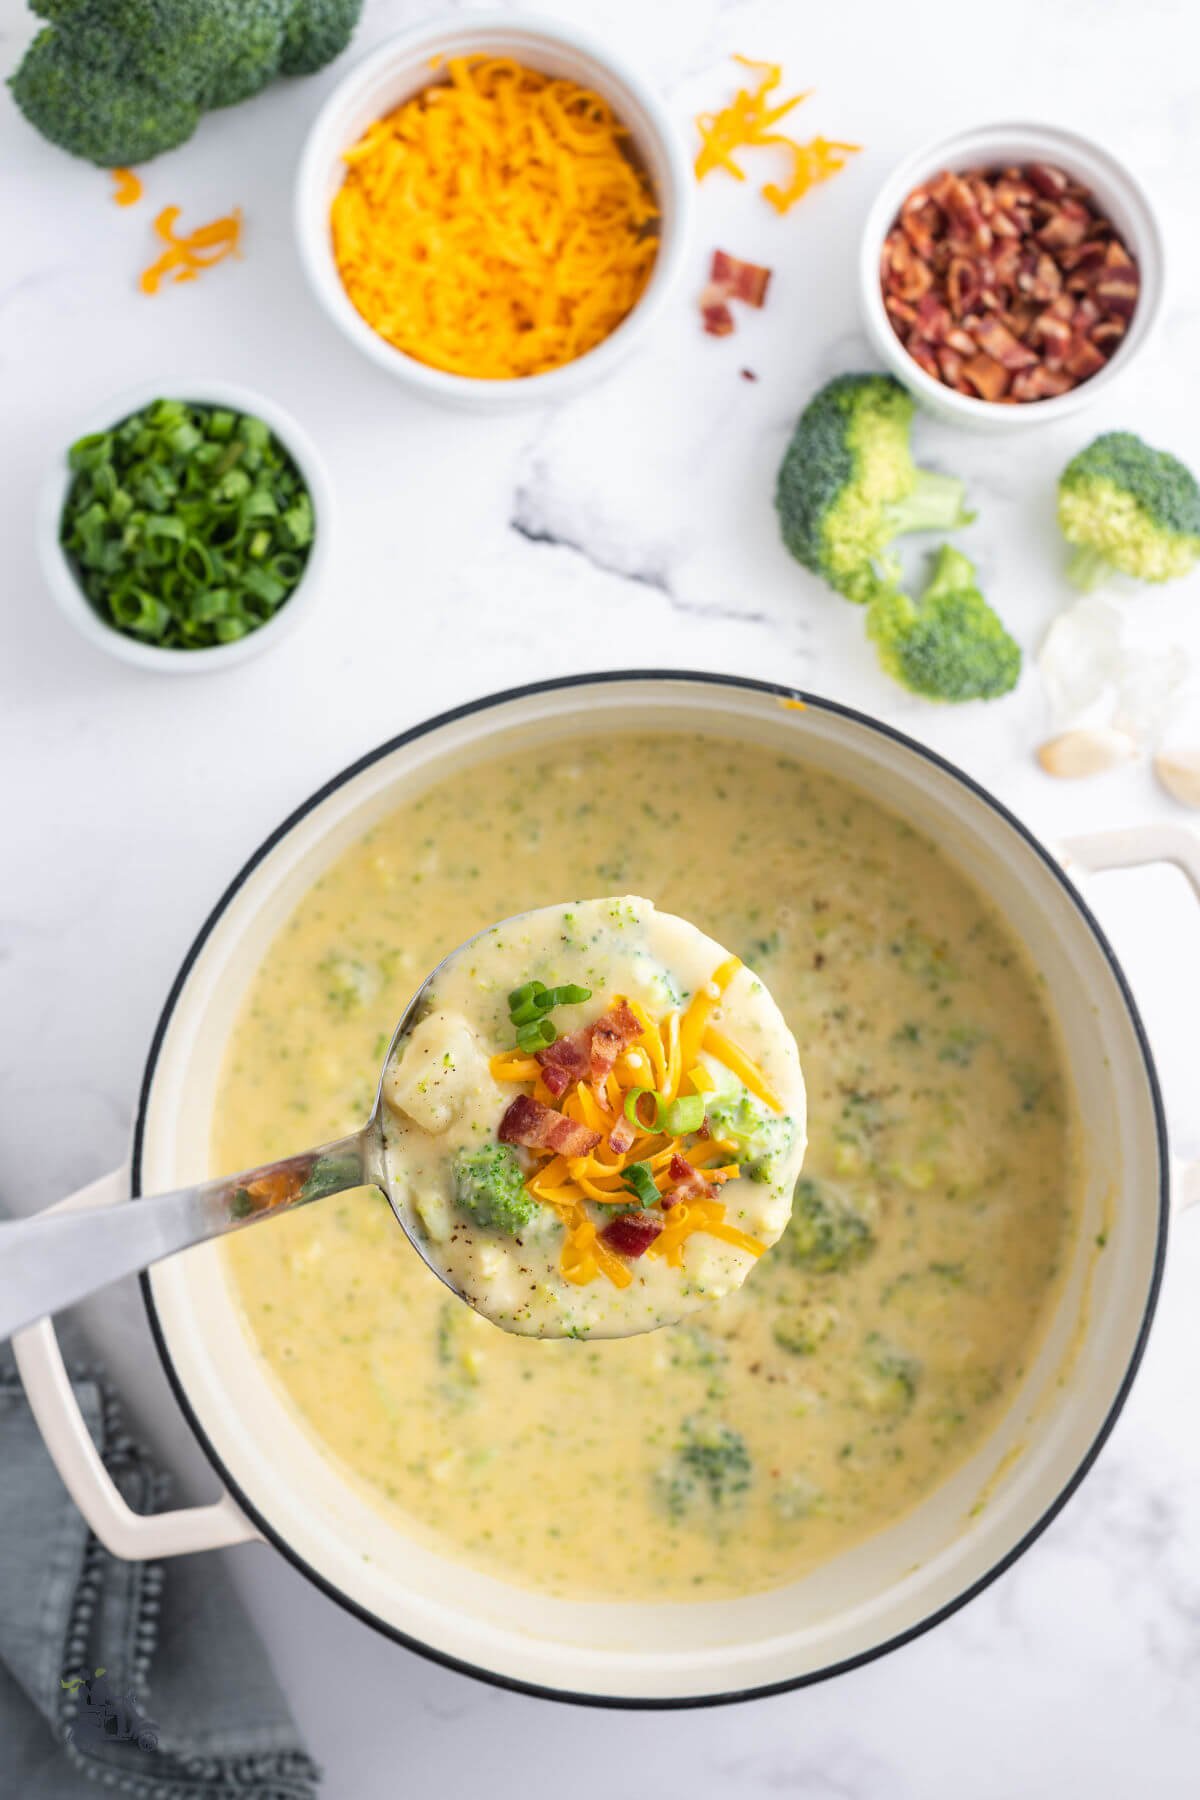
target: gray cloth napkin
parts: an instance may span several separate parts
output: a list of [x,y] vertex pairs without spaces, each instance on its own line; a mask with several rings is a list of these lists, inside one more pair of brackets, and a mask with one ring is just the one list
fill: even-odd
[[[115,1560],[96,1541],[61,1484],[30,1413],[7,1346],[0,1347],[0,1800],[77,1800],[96,1785],[135,1800],[315,1800],[320,1773],[307,1754],[262,1649],[219,1563],[210,1556],[181,1557],[164,1566]],[[125,1499],[138,1512],[156,1512],[165,1501],[166,1479],[122,1429],[115,1399],[97,1369],[76,1366],[71,1379],[91,1435]]]

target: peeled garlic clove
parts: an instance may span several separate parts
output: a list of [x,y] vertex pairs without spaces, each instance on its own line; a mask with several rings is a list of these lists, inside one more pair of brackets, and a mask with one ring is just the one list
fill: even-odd
[[1046,774],[1063,779],[1079,779],[1103,772],[1131,759],[1137,752],[1136,741],[1125,732],[1109,727],[1095,727],[1067,731],[1049,739],[1037,750],[1037,760]]
[[1161,751],[1154,759],[1154,770],[1159,783],[1178,802],[1188,807],[1200,809],[1200,750],[1179,750]]

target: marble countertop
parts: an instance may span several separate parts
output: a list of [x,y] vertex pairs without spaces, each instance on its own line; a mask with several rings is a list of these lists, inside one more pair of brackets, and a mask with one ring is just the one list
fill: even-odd
[[[820,380],[867,359],[856,313],[853,250],[868,200],[895,159],[929,132],[1007,116],[1051,119],[1102,136],[1143,175],[1167,219],[1173,289],[1163,330],[1131,385],[1075,422],[990,443],[922,421],[922,459],[966,475],[980,518],[962,540],[1015,634],[1033,648],[1064,599],[1051,498],[1057,469],[1093,430],[1128,424],[1200,463],[1200,430],[1179,399],[1200,383],[1200,243],[1193,227],[1200,17],[1186,0],[1017,0],[984,16],[946,0],[804,9],[781,0],[542,0],[639,57],[683,123],[727,89],[731,50],[783,60],[792,84],[816,86],[804,124],[869,146],[853,168],[782,222],[749,190],[714,177],[701,191],[690,281],[652,337],[611,383],[555,410],[483,420],[427,409],[337,338],[303,287],[289,231],[289,186],[302,137],[334,70],[209,118],[190,144],[147,168],[147,204],[115,211],[106,177],[46,146],[0,98],[2,392],[0,742],[6,843],[0,897],[0,1203],[22,1212],[44,1205],[121,1160],[148,1038],[167,985],[209,904],[262,836],[317,784],[375,743],[445,705],[536,676],[632,665],[725,669],[805,686],[881,715],[960,762],[1049,838],[1099,825],[1184,817],[1139,765],[1084,785],[1052,784],[1031,762],[1047,718],[1035,672],[1004,702],[938,711],[887,683],[861,640],[861,618],[788,561],[770,510],[773,472],[798,406]],[[1014,1794],[1195,1797],[1200,1746],[1200,1217],[1176,1230],[1157,1327],[1130,1404],[1086,1485],[1033,1550],[967,1610],[898,1654],[822,1687],[731,1710],[670,1716],[608,1716],[505,1695],[428,1664],[366,1631],[265,1547],[227,1553],[337,1800],[485,1787],[500,1800],[643,1793],[664,1800],[782,1795],[824,1800],[1009,1800]],[[95,401],[148,378],[177,391],[207,372],[256,385],[294,411],[324,446],[337,490],[338,540],[328,591],[309,625],[271,653],[222,678],[159,679],[124,668],[78,639],[53,609],[34,560],[31,517],[41,473]],[[1179,877],[1162,870],[1104,878],[1096,899],[1147,1012],[1180,1151],[1200,1155],[1195,1033],[1200,1010],[1200,918]],[[86,1317],[146,1430],[179,1469],[184,1493],[211,1494],[212,1477],[168,1395],[131,1288],[91,1302]],[[150,301],[135,291],[154,209],[171,201],[197,221],[239,202],[247,214],[245,259]],[[769,307],[720,344],[701,336],[692,302],[716,242],[777,270]],[[1200,578],[1140,602],[1146,620],[1200,655]],[[360,49],[429,9],[428,0],[369,0]],[[0,65],[11,68],[31,26],[17,0],[0,0]]]

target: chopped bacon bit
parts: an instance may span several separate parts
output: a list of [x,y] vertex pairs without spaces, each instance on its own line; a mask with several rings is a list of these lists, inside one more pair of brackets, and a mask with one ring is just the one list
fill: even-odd
[[701,294],[699,303],[705,331],[714,336],[728,336],[736,327],[729,301],[738,300],[759,309],[764,305],[771,273],[770,269],[741,260],[718,248],[713,254],[709,282]]
[[608,1142],[611,1149],[615,1154],[622,1155],[632,1147],[637,1134],[635,1128],[623,1115],[617,1121],[609,1133]]
[[600,1133],[574,1121],[527,1095],[519,1095],[510,1103],[501,1120],[498,1132],[499,1142],[549,1150],[556,1154],[573,1157],[585,1155],[600,1142]]
[[645,1212],[619,1214],[600,1231],[599,1236],[610,1248],[631,1259],[640,1257],[658,1237],[664,1228],[661,1220]]
[[618,1000],[591,1028],[590,1049],[590,1077],[594,1083],[604,1079],[612,1069],[618,1056],[641,1035],[642,1027],[626,1001]]
[[[1086,188],[1052,165],[1033,164],[1026,168],[945,170],[913,190],[902,203],[879,254],[882,297],[893,330],[917,365],[950,388],[1004,404],[1050,397],[1096,375],[1116,349],[1139,300],[1139,273],[1136,263]],[[1039,368],[1057,377],[1052,382],[1036,379]]]
[[679,1202],[713,1197],[715,1190],[702,1174],[679,1153],[675,1153],[671,1158],[668,1168],[668,1177],[674,1184],[669,1192],[663,1196],[662,1205],[667,1208]]
[[702,292],[699,302],[704,331],[710,335],[721,337],[732,334],[735,328],[735,322],[723,290],[711,283]]
[[772,270],[737,258],[717,248],[713,254],[711,276],[713,282],[727,287],[730,296],[758,309],[764,305]]
[[562,1037],[536,1054],[545,1084],[552,1097],[559,1098],[579,1081],[588,1079],[590,1069],[591,1027],[584,1028]]

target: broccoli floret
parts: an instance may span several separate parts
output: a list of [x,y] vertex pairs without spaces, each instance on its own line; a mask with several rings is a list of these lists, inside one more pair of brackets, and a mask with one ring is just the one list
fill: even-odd
[[706,1107],[706,1118],[713,1136],[736,1144],[742,1175],[756,1182],[770,1182],[773,1178],[777,1158],[787,1153],[795,1130],[791,1118],[775,1114],[759,1104],[745,1089],[718,1094]]
[[742,1435],[721,1422],[690,1418],[684,1422],[682,1435],[669,1464],[658,1473],[657,1484],[663,1505],[672,1519],[707,1518],[710,1523],[719,1524],[721,1516],[735,1510],[754,1477],[752,1460]]
[[1103,434],[1070,461],[1059,480],[1058,517],[1062,531],[1075,551],[1068,564],[1068,578],[1082,589],[1091,590],[1115,571],[1144,582],[1161,583],[1189,573],[1200,558],[1200,487],[1190,470],[1170,453],[1152,449],[1133,433],[1115,432]]
[[867,626],[885,670],[914,692],[928,698],[949,701],[995,698],[1013,689],[1020,675],[1021,651],[978,589],[974,570],[968,559],[952,546],[943,546],[934,557],[931,579],[917,602],[898,588],[884,589],[871,600]]
[[887,1419],[896,1420],[909,1410],[915,1398],[921,1373],[921,1363],[890,1343],[878,1333],[870,1333],[866,1339],[854,1378],[854,1389],[859,1402],[869,1411]]
[[476,1150],[458,1152],[453,1163],[454,1196],[457,1204],[480,1227],[515,1235],[529,1223],[537,1209],[537,1203],[525,1189],[523,1172],[512,1149],[506,1145],[488,1145]]
[[920,530],[953,530],[974,517],[964,509],[961,481],[920,469],[913,463],[909,441],[914,402],[890,375],[860,374],[835,378],[810,401],[796,427],[778,475],[776,502],[783,539],[792,555],[850,600],[863,603],[894,584],[897,570],[885,553],[892,538]]
[[194,130],[203,111],[247,99],[279,74],[313,71],[346,46],[361,9],[361,0],[38,0],[34,8],[51,22],[36,38],[10,81],[17,103],[31,123],[49,140],[106,168],[143,162],[185,141]]
[[796,1306],[777,1319],[773,1327],[773,1336],[776,1343],[790,1354],[798,1356],[811,1356],[836,1328],[839,1316],[836,1308],[818,1301]]
[[870,1223],[846,1195],[829,1183],[802,1176],[796,1185],[790,1222],[781,1240],[781,1247],[790,1262],[818,1273],[840,1272],[863,1260],[874,1247],[875,1235]]

